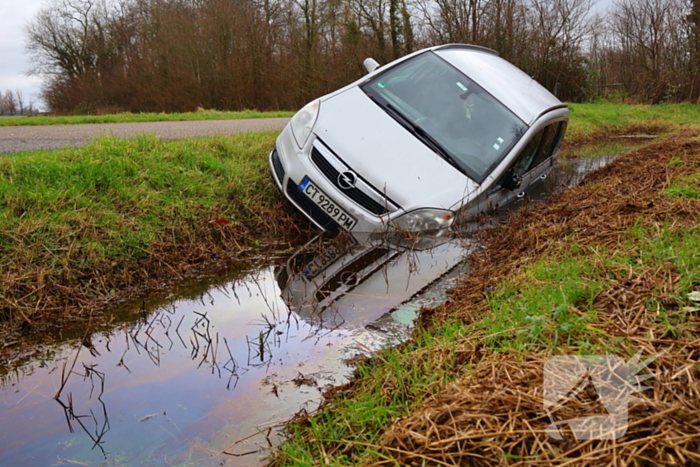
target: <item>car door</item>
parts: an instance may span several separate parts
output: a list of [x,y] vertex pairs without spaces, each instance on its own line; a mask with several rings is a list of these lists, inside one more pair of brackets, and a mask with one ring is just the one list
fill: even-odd
[[495,209],[511,202],[515,199],[523,196],[527,188],[539,179],[546,177],[554,161],[553,156],[557,155],[566,127],[566,121],[560,121],[549,124],[536,133],[509,167],[488,192],[485,204],[488,209]]

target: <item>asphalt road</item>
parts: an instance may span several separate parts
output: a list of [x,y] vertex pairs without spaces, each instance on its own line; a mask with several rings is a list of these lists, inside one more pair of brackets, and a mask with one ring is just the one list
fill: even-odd
[[154,134],[161,139],[179,139],[192,137],[281,130],[290,118],[268,118],[261,119],[217,120],[198,121],[97,124],[57,125],[0,127],[0,153],[6,153],[44,149],[54,149],[71,146],[79,146],[87,144],[95,138],[104,135],[110,135],[123,138],[145,133]]

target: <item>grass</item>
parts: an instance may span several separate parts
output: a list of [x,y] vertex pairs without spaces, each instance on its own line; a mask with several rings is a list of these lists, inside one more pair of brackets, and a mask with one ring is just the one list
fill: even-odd
[[683,161],[681,157],[676,156],[671,159],[669,165],[672,167],[682,167],[686,165],[690,165],[697,170],[696,171],[672,180],[663,192],[669,197],[689,198],[696,199],[700,198],[700,161],[695,160],[689,162]]
[[589,354],[619,353],[622,340],[612,338],[594,326],[604,320],[596,309],[595,302],[597,297],[610,286],[612,281],[627,276],[639,276],[649,269],[656,268],[675,271],[681,278],[670,293],[672,301],[660,300],[661,290],[650,289],[645,301],[648,309],[658,310],[659,323],[666,323],[668,317],[681,307],[686,297],[700,281],[700,259],[697,254],[700,249],[700,228],[678,229],[666,224],[657,230],[637,225],[626,233],[627,240],[618,251],[588,246],[568,245],[569,252],[561,253],[562,257],[545,257],[524,271],[503,281],[489,299],[491,313],[480,321],[477,326],[484,335],[499,336],[487,341],[493,349],[507,349],[518,352],[527,352],[539,349],[551,353],[561,346],[565,349],[574,348]]
[[26,116],[4,117],[0,118],[0,126],[24,126],[109,123],[152,122],[175,121],[189,121],[235,119],[271,118],[280,117],[291,117],[295,112],[285,111],[263,112],[251,110],[235,111],[202,110],[202,111],[183,113],[124,113],[101,115],[69,116]]
[[[267,179],[265,155],[274,142],[274,134],[268,133],[234,137],[163,142],[150,135],[128,140],[105,137],[83,148],[23,153],[5,156],[0,163],[0,198],[3,202],[0,216],[3,232],[1,247],[4,253],[0,265],[6,266],[17,250],[29,246],[24,242],[12,241],[21,238],[31,238],[39,245],[39,250],[71,245],[75,251],[93,250],[125,258],[141,255],[138,248],[145,248],[173,223],[201,221],[200,215],[205,212],[233,221],[248,220],[253,212],[268,209],[274,199],[272,188]],[[92,231],[93,235],[81,235],[84,230]]]
[[74,298],[105,297],[138,277],[138,262],[154,261],[171,269],[180,257],[229,247],[231,253],[274,236],[274,225],[280,201],[268,175],[267,156],[278,133],[270,132],[163,142],[150,135],[128,140],[104,137],[85,147],[4,155],[0,162],[0,295],[4,303],[0,303],[0,315],[7,320],[14,305],[48,307],[63,288],[73,289]]
[[[589,326],[599,318],[593,307],[594,298],[609,282],[605,274],[597,274],[600,265],[587,261],[581,261],[581,257],[588,254],[574,254],[561,258],[544,258],[517,275],[507,278],[489,298],[490,313],[478,324],[485,336],[495,336],[486,340],[493,348],[506,346],[517,351],[554,348],[560,344],[582,348],[590,348]],[[573,251],[581,251],[580,247],[573,245]]]
[[602,102],[589,104],[568,103],[570,110],[570,124],[567,131],[567,141],[572,142],[579,142],[583,140],[606,136],[625,134],[663,134],[677,130],[684,126],[700,124],[700,106],[691,104],[632,105]]
[[700,174],[695,174],[676,180],[674,180],[665,191],[670,196],[693,198],[700,198]]
[[[335,465],[358,465],[358,459],[353,455],[359,450],[373,452],[372,446],[378,444],[380,432],[393,420],[409,413],[421,403],[437,393],[441,385],[455,380],[458,375],[457,371],[463,363],[462,352],[458,347],[467,334],[467,327],[461,322],[454,320],[441,323],[440,327],[430,332],[418,334],[411,343],[398,348],[386,349],[374,361],[361,364],[357,368],[356,383],[344,388],[334,395],[332,402],[316,417],[308,418],[308,425],[292,425],[291,439],[295,441],[284,444],[279,454],[278,463],[286,465],[314,465],[317,460]],[[342,440],[347,444],[343,452],[324,457],[321,445],[325,440]],[[349,397],[338,397],[347,392]]]

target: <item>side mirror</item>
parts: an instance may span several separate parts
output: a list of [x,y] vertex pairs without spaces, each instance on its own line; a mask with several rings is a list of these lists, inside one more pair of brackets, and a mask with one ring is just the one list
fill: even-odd
[[522,182],[522,178],[518,176],[514,173],[513,169],[511,169],[505,173],[503,177],[501,182],[501,186],[506,189],[512,191],[520,187]]
[[366,69],[367,73],[370,73],[380,67],[379,63],[375,60],[372,58],[366,58],[363,63],[364,68]]

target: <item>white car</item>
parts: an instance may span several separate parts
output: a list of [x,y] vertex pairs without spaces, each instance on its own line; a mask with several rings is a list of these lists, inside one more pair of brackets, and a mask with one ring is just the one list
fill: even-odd
[[448,228],[455,222],[467,221],[479,213],[499,207],[521,194],[531,183],[546,176],[557,159],[568,121],[569,108],[536,81],[489,49],[473,45],[451,44],[421,50],[381,67],[371,58],[364,62],[369,74],[358,81],[309,103],[294,116],[278,137],[269,161],[274,180],[284,195],[320,229],[373,232],[389,228],[408,231],[438,230]]

